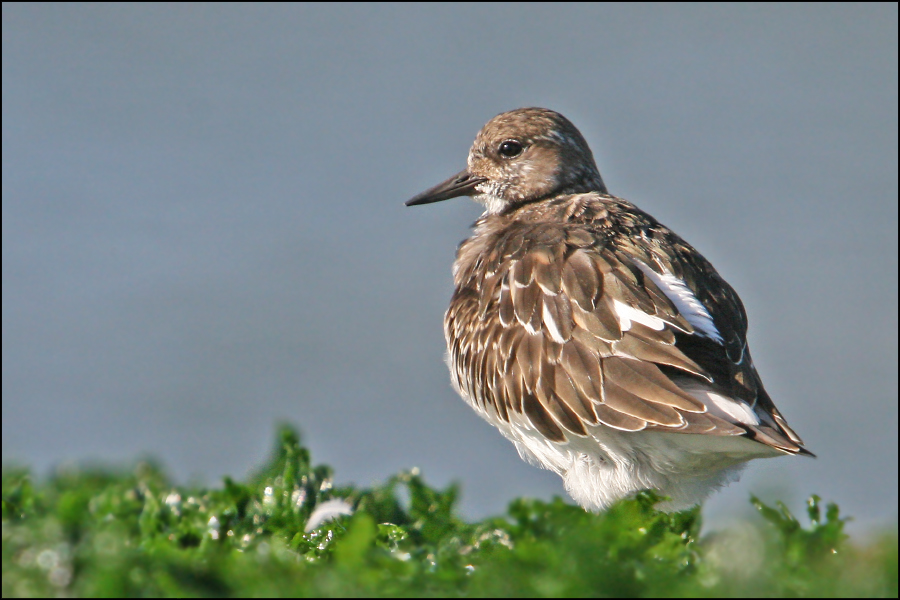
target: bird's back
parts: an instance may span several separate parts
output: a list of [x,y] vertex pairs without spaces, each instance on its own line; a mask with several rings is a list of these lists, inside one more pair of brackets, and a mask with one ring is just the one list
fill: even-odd
[[575,446],[623,432],[659,432],[748,439],[754,443],[709,443],[710,451],[760,455],[803,452],[800,439],[789,428],[765,392],[746,347],[746,314],[737,295],[702,256],[675,234],[625,200],[591,193],[556,197],[479,219],[474,236],[461,244],[454,267],[455,291],[444,322],[455,386],[477,411],[511,437],[539,437],[549,443]]

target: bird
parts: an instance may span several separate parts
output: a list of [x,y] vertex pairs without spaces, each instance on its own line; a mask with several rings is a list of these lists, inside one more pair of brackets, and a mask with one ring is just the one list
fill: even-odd
[[468,155],[466,169],[405,202],[410,207],[466,196],[485,206],[471,236],[459,245],[452,271],[455,288],[443,321],[452,386],[473,409],[514,444],[523,460],[561,475],[567,493],[585,510],[600,511],[643,490],[652,490],[661,498],[655,508],[668,512],[684,511],[704,501],[712,492],[738,479],[748,460],[783,455],[813,455],[787,423],[764,388],[747,345],[748,314],[736,292],[695,248],[633,203],[609,194],[585,138],[569,120],[553,110],[532,107],[513,110],[494,117],[479,131]]

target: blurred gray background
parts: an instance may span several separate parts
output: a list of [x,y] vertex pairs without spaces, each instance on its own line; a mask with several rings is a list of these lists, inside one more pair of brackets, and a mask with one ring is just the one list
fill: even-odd
[[130,461],[146,453],[160,458],[177,478],[216,484],[223,473],[241,477],[267,456],[279,418],[299,425],[316,461],[333,465],[339,483],[371,484],[415,464],[432,484],[462,483],[464,517],[500,513],[513,497],[565,494],[557,477],[522,463],[511,446],[452,392],[443,359],[442,315],[451,294],[450,263],[480,208],[466,199],[412,209],[402,201],[461,169],[477,129],[497,113],[521,106],[548,106],[568,116],[587,136],[610,191],[636,203],[698,247],[740,293],[751,317],[750,346],[770,394],[819,459],[783,458],[752,463],[743,479],[707,504],[713,522],[747,512],[750,492],[786,499],[794,509],[813,491],[838,503],[864,527],[897,519],[897,214],[898,184],[897,5],[308,5],[2,4],[2,460],[32,465],[41,473],[66,460]]

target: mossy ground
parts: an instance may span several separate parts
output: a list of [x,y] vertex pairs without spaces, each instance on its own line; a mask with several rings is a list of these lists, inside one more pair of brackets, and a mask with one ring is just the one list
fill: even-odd
[[[373,489],[333,488],[330,468],[313,465],[294,431],[283,428],[273,458],[244,484],[226,478],[221,489],[195,489],[173,485],[157,466],[145,462],[126,472],[94,469],[65,471],[39,483],[25,470],[3,469],[3,596],[707,596],[837,596],[898,597],[898,553],[895,526],[882,538],[861,545],[847,538],[837,506],[822,507],[815,495],[808,501],[808,525],[803,525],[783,506],[770,507],[752,499],[763,520],[700,538],[700,509],[672,515],[653,510],[657,498],[648,493],[621,503],[600,514],[591,514],[560,501],[514,500],[505,515],[473,523],[463,522],[454,512],[458,489],[434,490],[415,472],[404,473]],[[355,514],[329,521],[307,534],[303,531],[315,506],[331,498],[344,498],[355,507]]]

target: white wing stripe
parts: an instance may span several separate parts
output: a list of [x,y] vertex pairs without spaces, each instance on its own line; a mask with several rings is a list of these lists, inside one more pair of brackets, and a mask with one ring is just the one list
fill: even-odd
[[620,327],[623,331],[630,330],[632,321],[636,322],[655,330],[660,331],[664,329],[665,323],[663,320],[639,310],[617,300],[613,300],[613,306],[619,321]]
[[681,315],[702,335],[723,344],[723,338],[718,331],[710,314],[706,308],[696,297],[683,281],[671,274],[659,274],[642,262],[637,260],[632,260],[646,276],[654,282],[673,303]]
[[711,391],[699,389],[691,390],[692,394],[706,404],[711,414],[724,418],[730,422],[756,426],[760,424],[759,418],[749,405],[745,402],[727,397]]

